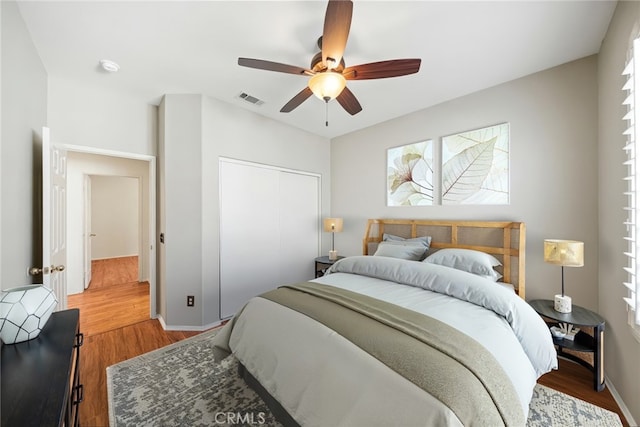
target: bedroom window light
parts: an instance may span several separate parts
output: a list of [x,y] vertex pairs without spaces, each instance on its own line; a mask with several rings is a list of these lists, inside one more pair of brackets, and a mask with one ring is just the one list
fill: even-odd
[[640,165],[640,158],[637,154],[636,137],[637,133],[636,126],[640,117],[640,102],[637,98],[636,88],[640,88],[640,38],[635,38],[629,52],[629,59],[623,72],[627,79],[623,87],[625,98],[623,102],[626,107],[626,113],[623,118],[626,124],[624,149],[628,158],[624,163],[627,170],[625,179],[627,186],[625,194],[627,198],[625,209],[627,216],[625,221],[627,248],[625,254],[628,260],[625,269],[627,273],[627,280],[624,284],[628,291],[628,296],[624,299],[627,305],[629,314],[628,319],[635,337],[640,341],[640,240],[638,234],[638,228],[640,224],[640,211],[637,204],[640,175],[638,173]]

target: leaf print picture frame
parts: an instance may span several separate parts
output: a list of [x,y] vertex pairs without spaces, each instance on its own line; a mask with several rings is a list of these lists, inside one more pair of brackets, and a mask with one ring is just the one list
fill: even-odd
[[443,205],[464,204],[481,204],[506,205],[510,203],[510,184],[509,165],[510,131],[509,123],[502,123],[496,125],[447,136],[442,138],[441,193]]
[[419,142],[387,149],[387,206],[425,206],[434,204],[434,197],[433,148],[433,140],[427,140]]

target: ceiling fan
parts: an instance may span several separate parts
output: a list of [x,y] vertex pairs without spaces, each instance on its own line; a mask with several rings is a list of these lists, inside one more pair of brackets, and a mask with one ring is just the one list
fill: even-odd
[[300,75],[310,76],[308,85],[283,106],[280,112],[287,113],[295,109],[313,94],[327,103],[334,97],[344,109],[353,116],[363,110],[355,96],[346,86],[346,80],[360,80],[385,78],[403,76],[418,72],[421,64],[421,59],[403,59],[389,60],[346,67],[343,56],[349,33],[352,18],[353,4],[351,0],[329,0],[325,16],[323,34],[318,40],[318,47],[322,50],[312,57],[310,69],[264,60],[238,57],[238,65],[251,68]]

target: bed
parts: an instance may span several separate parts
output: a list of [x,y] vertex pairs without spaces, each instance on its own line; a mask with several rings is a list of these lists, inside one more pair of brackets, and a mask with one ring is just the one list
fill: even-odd
[[306,283],[286,285],[250,300],[216,337],[216,345],[223,353],[233,353],[239,360],[243,377],[265,400],[283,424],[311,426],[401,426],[524,425],[536,380],[545,373],[557,368],[557,357],[549,331],[541,319],[525,301],[525,224],[517,222],[397,220],[373,219],[368,221],[363,242],[363,255],[344,258],[329,268],[324,276]]

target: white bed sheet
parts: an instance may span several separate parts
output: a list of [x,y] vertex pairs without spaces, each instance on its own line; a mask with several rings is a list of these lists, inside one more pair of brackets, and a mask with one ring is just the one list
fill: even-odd
[[[333,273],[312,281],[349,290],[392,303],[435,318],[459,330],[482,344],[498,361],[512,381],[519,397],[524,413],[528,414],[529,404],[537,378],[536,372],[507,321],[495,313],[477,305],[445,295],[423,289],[375,278],[345,273]],[[459,315],[465,313],[464,317]]]

